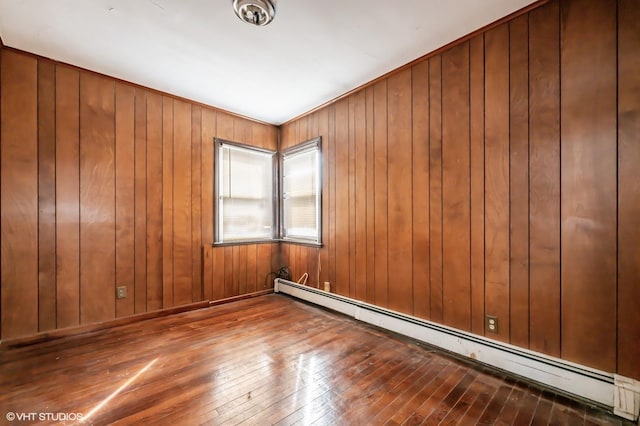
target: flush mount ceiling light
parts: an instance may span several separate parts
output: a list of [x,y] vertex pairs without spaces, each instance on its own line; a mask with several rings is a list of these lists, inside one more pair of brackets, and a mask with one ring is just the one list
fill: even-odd
[[247,23],[258,26],[263,26],[269,24],[273,19],[275,15],[275,1],[269,0],[232,0],[233,7],[236,14],[241,20]]

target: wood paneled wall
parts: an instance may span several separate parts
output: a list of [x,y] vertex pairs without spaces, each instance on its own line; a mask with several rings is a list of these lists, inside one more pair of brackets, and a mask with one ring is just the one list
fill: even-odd
[[[213,249],[213,140],[214,136],[272,149],[277,149],[277,128],[246,120],[123,82],[3,47],[0,52],[1,224],[2,240],[1,339],[20,337],[44,331],[101,321],[206,300],[213,300],[263,289],[264,276],[276,267],[270,264],[278,258],[278,245],[267,244]],[[127,286],[128,297],[115,299],[115,286]]]
[[[282,127],[281,144],[284,148],[321,134],[323,138],[323,249],[283,244],[283,258],[291,265],[295,280],[306,271],[313,286],[328,280],[337,293],[593,367],[640,379],[640,265],[640,71],[640,3],[636,0],[566,0],[553,1],[395,73],[324,108]],[[485,331],[484,314],[499,316],[499,333]]]

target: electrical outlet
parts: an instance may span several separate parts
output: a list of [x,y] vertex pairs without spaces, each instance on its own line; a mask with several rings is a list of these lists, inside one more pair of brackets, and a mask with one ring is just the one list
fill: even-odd
[[485,320],[486,331],[493,333],[498,333],[498,320],[497,316],[486,315],[486,322]]
[[126,298],[127,294],[127,287],[125,286],[120,286],[116,288],[116,295],[117,299],[121,299]]

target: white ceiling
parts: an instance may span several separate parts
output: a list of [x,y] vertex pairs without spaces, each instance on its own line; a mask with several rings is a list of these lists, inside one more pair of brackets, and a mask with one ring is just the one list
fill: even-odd
[[278,0],[275,21],[265,27],[254,27],[243,23],[236,17],[228,0],[0,0],[0,35],[5,45],[92,70],[273,124],[280,124],[529,4],[533,0],[401,0]]

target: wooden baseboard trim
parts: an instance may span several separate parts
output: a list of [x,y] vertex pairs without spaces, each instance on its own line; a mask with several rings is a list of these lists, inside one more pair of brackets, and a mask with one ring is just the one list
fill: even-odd
[[218,305],[236,301],[252,298],[270,294],[271,294],[275,291],[272,288],[268,289],[250,293],[232,297],[208,302],[209,306],[216,306]]
[[246,294],[213,301],[203,301],[174,307],[156,311],[138,314],[97,323],[75,326],[38,333],[38,334],[4,340],[0,341],[0,351],[15,349],[62,338],[84,334],[147,320],[194,310],[206,308],[245,299],[262,296],[268,294],[273,293],[273,289],[268,289],[260,291]]

